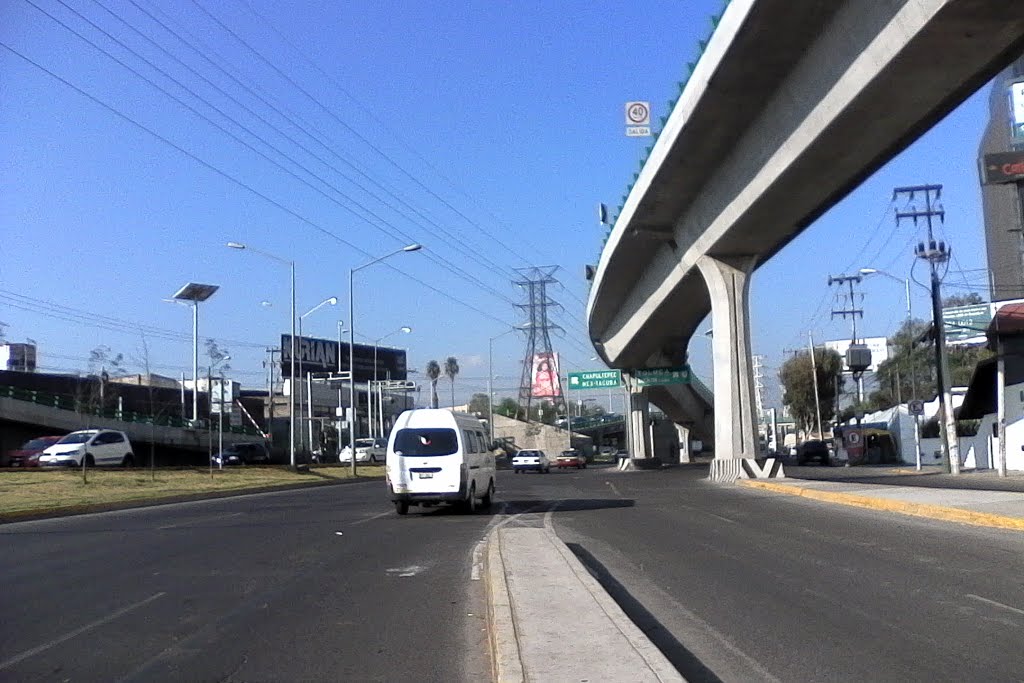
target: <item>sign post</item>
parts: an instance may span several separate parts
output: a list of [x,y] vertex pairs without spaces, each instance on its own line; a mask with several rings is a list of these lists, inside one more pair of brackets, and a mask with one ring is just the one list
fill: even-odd
[[921,455],[920,432],[920,418],[924,413],[924,402],[920,400],[913,400],[908,403],[908,412],[914,416],[914,430],[915,448],[916,468],[917,472],[921,470]]

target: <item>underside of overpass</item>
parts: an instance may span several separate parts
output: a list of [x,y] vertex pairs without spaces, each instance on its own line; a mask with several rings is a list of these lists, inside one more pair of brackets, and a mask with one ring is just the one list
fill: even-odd
[[[598,267],[588,304],[588,321],[593,345],[610,366],[626,370],[684,363],[690,340],[702,319],[712,313],[716,457],[752,457],[757,443],[753,413],[748,296],[750,274],[866,178],[963,101],[1024,50],[1024,3],[997,0],[834,0],[733,0],[726,10],[619,213]],[[703,408],[674,390],[646,390],[646,397],[680,425],[704,419]]]

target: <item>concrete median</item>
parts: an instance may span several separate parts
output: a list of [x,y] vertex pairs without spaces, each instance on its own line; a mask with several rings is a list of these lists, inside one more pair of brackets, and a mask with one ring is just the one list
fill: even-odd
[[542,528],[495,528],[488,537],[487,568],[490,637],[495,680],[501,683],[583,681],[683,683],[684,679],[661,652],[629,618],[549,526]]

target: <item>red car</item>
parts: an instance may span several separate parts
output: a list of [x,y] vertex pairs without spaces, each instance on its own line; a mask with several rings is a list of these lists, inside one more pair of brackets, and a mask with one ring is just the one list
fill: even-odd
[[586,458],[581,452],[574,449],[563,451],[557,458],[556,465],[559,469],[567,467],[574,467],[578,469],[585,468],[587,463]]
[[19,449],[8,451],[5,464],[9,467],[39,467],[39,457],[43,450],[54,444],[62,438],[62,436],[43,436],[31,440],[22,445]]

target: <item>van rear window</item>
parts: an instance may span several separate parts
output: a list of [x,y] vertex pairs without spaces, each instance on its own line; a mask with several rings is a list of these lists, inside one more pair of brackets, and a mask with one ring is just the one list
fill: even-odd
[[399,430],[395,436],[394,451],[403,456],[441,456],[453,454],[458,452],[457,436],[455,430],[443,428],[412,428]]

